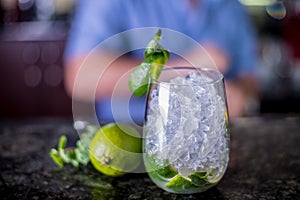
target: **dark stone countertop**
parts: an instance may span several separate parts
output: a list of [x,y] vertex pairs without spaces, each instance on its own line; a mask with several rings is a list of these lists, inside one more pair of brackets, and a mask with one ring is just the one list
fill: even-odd
[[56,146],[59,135],[67,135],[69,142],[74,144],[77,139],[77,134],[72,127],[72,121],[51,120],[19,122],[0,122],[0,195],[1,199],[157,199],[275,199],[300,199],[300,116],[289,117],[279,116],[268,116],[266,117],[240,118],[231,121],[231,150],[229,167],[223,179],[214,187],[203,193],[188,195],[181,195],[165,192],[154,185],[146,174],[128,174],[119,178],[114,178],[105,176],[96,171],[91,165],[77,169],[69,166],[59,170],[48,155],[51,148]]

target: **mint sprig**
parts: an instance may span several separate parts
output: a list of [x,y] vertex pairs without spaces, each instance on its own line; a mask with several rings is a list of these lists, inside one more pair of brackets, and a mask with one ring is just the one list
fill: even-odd
[[150,41],[147,46],[145,50],[144,55],[145,59],[144,60],[132,73],[129,82],[129,87],[132,93],[137,96],[141,96],[146,93],[149,89],[150,85],[150,78],[154,79],[158,79],[163,68],[169,58],[169,51],[165,49],[159,44],[159,40],[161,39],[161,30],[159,29],[156,33],[153,40]]
[[51,149],[49,154],[50,156],[53,160],[59,167],[63,167],[66,164],[70,164],[74,166],[74,167],[78,167],[80,164],[85,165],[90,161],[89,154],[89,148],[91,140],[95,133],[98,129],[96,126],[88,126],[87,125],[86,130],[82,135],[81,133],[81,138],[76,143],[76,147],[68,148],[66,148],[67,142],[67,138],[64,134],[60,137],[58,142],[57,149],[53,148]]

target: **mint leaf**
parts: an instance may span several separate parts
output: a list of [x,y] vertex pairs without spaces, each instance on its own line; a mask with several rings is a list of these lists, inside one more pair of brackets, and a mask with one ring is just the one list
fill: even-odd
[[62,149],[66,146],[67,140],[66,135],[65,137],[64,135],[60,137],[59,140],[58,149]]
[[178,191],[191,189],[200,188],[207,188],[217,183],[210,183],[207,179],[207,178],[209,175],[209,173],[207,172],[196,172],[186,177],[184,177],[179,174],[178,174],[174,177],[167,183],[166,184],[167,187],[173,189],[174,191]]
[[63,167],[64,166],[64,162],[63,160],[58,153],[59,152],[55,149],[51,149],[50,152],[50,156],[53,160],[59,167]]
[[197,172],[193,174],[188,177],[190,178],[192,183],[198,186],[202,186],[207,184],[208,183],[207,178],[209,174],[210,173],[204,172]]
[[149,87],[149,85],[148,87],[150,74],[151,63],[142,62],[133,72],[131,75],[129,83],[129,87],[132,93],[137,96],[141,96],[146,93]]
[[177,175],[178,172],[170,165],[167,165],[167,166],[160,168],[157,170],[156,169],[156,173],[157,173],[161,176],[165,178],[171,178]]
[[167,187],[172,189],[176,191],[179,191],[189,189],[197,187],[196,186],[192,184],[192,182],[186,178],[178,174],[176,176],[169,181],[166,185]]

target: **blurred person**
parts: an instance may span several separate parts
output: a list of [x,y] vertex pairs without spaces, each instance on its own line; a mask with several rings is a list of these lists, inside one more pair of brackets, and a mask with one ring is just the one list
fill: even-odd
[[[83,0],[78,2],[65,53],[65,79],[66,91],[75,98],[83,101],[87,100],[92,87],[89,80],[101,66],[96,64],[88,71],[83,71],[86,81],[80,82],[80,92],[73,93],[75,79],[81,65],[92,49],[109,37],[124,31],[136,28],[149,27],[159,27],[172,29],[188,36],[200,43],[205,49],[225,78],[229,113],[231,117],[244,115],[248,104],[248,99],[254,98],[257,90],[257,83],[255,78],[256,68],[256,45],[255,30],[245,9],[238,1],[218,0],[195,0],[177,1],[169,0],[165,1],[157,0],[132,0],[128,1],[118,0],[101,1],[95,0]],[[123,108],[122,100],[126,101],[130,93],[128,85],[129,76],[124,76],[142,61],[142,57],[137,57],[132,55],[123,56],[111,63],[99,82],[96,92],[96,112],[101,121],[114,121],[111,111],[110,98],[116,84],[121,78],[125,80],[116,94],[120,100],[120,113]],[[144,98],[131,101],[130,111],[134,120],[142,122],[144,115]],[[196,58],[200,61],[196,66],[207,66],[207,61],[200,49],[192,49],[186,52],[186,56],[191,59]],[[113,57],[113,52],[109,50],[98,55],[94,53],[89,60],[98,64]],[[167,64],[169,66],[185,66],[191,64],[183,59],[176,57],[171,57]],[[126,41],[120,45],[126,45]]]

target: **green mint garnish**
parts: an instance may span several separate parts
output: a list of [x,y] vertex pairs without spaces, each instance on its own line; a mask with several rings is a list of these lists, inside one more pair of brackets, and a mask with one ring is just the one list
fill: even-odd
[[93,136],[98,129],[97,127],[93,126],[89,126],[87,127],[86,128],[86,132],[85,132],[81,135],[81,139],[76,142],[76,147],[70,148],[65,148],[67,143],[67,137],[63,135],[63,136],[60,137],[58,142],[57,149],[53,148],[50,151],[50,156],[53,160],[59,167],[63,167],[66,164],[70,164],[74,166],[74,167],[78,167],[80,164],[85,165],[90,161],[89,156],[89,147]]
[[144,53],[145,58],[143,62],[132,72],[129,82],[129,87],[132,93],[137,96],[141,96],[147,92],[150,86],[150,78],[154,79],[158,79],[163,68],[169,58],[169,51],[168,51],[161,46],[158,42],[161,38],[161,30],[159,29],[155,35],[154,39],[149,42]]

